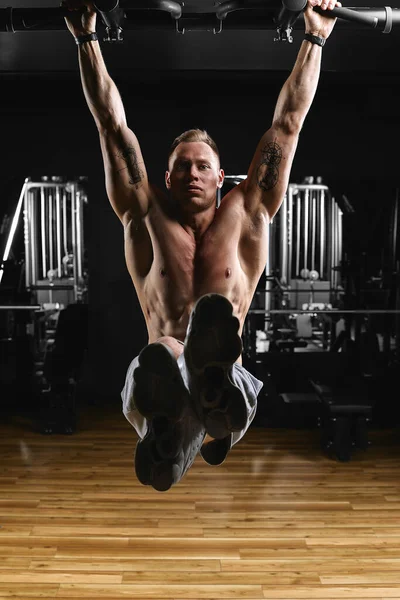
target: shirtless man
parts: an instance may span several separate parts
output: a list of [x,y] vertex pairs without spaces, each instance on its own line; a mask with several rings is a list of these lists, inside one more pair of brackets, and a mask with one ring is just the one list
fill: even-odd
[[141,483],[163,492],[182,479],[199,452],[205,461],[213,465],[222,464],[233,444],[241,439],[255,416],[258,394],[263,384],[242,366],[242,328],[258,282],[267,260],[268,226],[284,199],[300,131],[315,94],[320,73],[322,46],[334,27],[335,18],[312,11],[315,5],[328,11],[341,4],[335,0],[310,0],[304,12],[306,39],[302,42],[294,67],[279,95],[271,125],[261,138],[249,167],[246,179],[225,195],[217,209],[217,190],[223,186],[224,176],[217,147],[207,132],[195,129],[185,132],[174,141],[169,154],[165,182],[168,194],[150,185],[138,139],[127,124],[121,97],[106,68],[96,34],[96,13],[90,0],[63,0],[62,5],[69,9],[66,24],[78,44],[79,66],[84,94],[98,129],[105,170],[107,195],[124,229],[126,263],[142,309],[148,332],[148,343],[129,366],[122,392],[123,412],[138,434],[135,456],[136,475]]

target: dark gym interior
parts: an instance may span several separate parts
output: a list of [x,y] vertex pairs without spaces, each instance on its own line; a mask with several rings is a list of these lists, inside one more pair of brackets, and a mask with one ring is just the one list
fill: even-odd
[[[352,24],[339,20],[323,51],[320,85],[302,131],[291,174],[288,196],[301,211],[307,201],[314,225],[306,230],[310,241],[325,231],[326,260],[320,273],[321,251],[309,252],[310,263],[301,249],[297,272],[291,258],[290,279],[281,272],[288,267],[280,250],[288,235],[283,225],[283,209],[271,227],[271,260],[255,294],[244,336],[244,361],[265,384],[255,423],[264,426],[320,426],[325,449],[336,439],[335,453],[347,461],[354,443],[367,444],[368,428],[399,425],[400,254],[399,249],[399,208],[400,64],[398,58],[400,26],[394,17],[391,31]],[[0,221],[3,258],[18,204],[21,210],[0,282],[0,411],[29,411],[43,434],[61,430],[73,435],[79,427],[79,410],[85,404],[121,403],[120,393],[128,364],[147,342],[144,320],[124,260],[122,227],[108,202],[97,131],[84,99],[79,76],[76,46],[59,13],[49,19],[35,17],[34,9],[57,9],[58,2],[14,0],[14,30],[10,31],[9,1],[0,0],[0,119],[2,144]],[[183,33],[169,15],[154,30],[147,14],[142,27],[137,22],[125,28],[122,41],[100,41],[108,69],[120,89],[129,124],[139,138],[151,181],[162,187],[169,145],[180,132],[193,127],[206,128],[218,144],[227,179],[222,192],[235,184],[234,176],[245,174],[260,137],[270,125],[278,93],[292,67],[302,39],[301,15],[293,28],[293,41],[277,40],[274,26],[255,25],[250,0],[248,28],[229,27],[229,14],[220,32],[190,30],[190,18]],[[46,227],[40,220],[35,233],[24,221],[38,217],[34,206],[51,199],[56,212],[58,193],[67,211],[79,205],[79,224],[61,220],[61,229],[70,225],[79,236],[79,260],[76,240],[64,256],[62,275],[50,263],[45,277],[39,276],[27,259],[43,261],[44,251],[38,240]],[[215,12],[215,2],[185,1],[184,13],[192,17]],[[318,208],[323,196],[331,212],[325,223]],[[30,28],[16,17],[29,7]],[[380,15],[386,14],[382,0],[374,3]],[[107,25],[99,19],[99,29],[105,36]],[[303,212],[298,226],[305,226]]]

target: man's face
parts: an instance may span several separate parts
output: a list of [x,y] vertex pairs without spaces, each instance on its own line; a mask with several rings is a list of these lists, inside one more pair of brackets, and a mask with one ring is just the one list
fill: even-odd
[[219,166],[218,158],[208,144],[201,142],[184,142],[179,144],[169,159],[169,169],[166,173],[165,180],[167,189],[169,189],[173,198],[183,210],[203,210],[216,203],[216,190],[222,186],[224,178],[224,172]]

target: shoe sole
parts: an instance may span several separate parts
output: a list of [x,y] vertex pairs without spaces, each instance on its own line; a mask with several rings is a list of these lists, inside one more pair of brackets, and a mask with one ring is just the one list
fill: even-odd
[[186,363],[189,371],[192,401],[194,410],[203,423],[208,434],[215,439],[221,439],[236,431],[241,431],[246,425],[248,416],[246,402],[241,390],[234,384],[231,378],[231,370],[233,365],[242,353],[242,341],[238,334],[239,328],[239,320],[233,314],[233,308],[228,299],[218,294],[209,294],[202,297],[196,304],[192,312],[184,350]]
[[152,485],[157,491],[166,491],[176,482],[182,469],[179,463],[182,461],[183,429],[181,422],[184,409],[189,400],[189,394],[182,379],[178,365],[172,350],[159,343],[154,343],[145,347],[139,355],[139,363],[134,372],[135,391],[134,392],[135,406],[139,413],[148,420],[148,430],[144,439],[138,441],[135,453],[135,469],[138,480],[145,485]]

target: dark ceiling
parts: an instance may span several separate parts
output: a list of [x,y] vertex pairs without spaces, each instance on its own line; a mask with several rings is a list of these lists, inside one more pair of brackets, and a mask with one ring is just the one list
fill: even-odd
[[[251,1],[239,3],[243,9],[231,11],[224,20],[222,31],[216,34],[211,30],[187,29],[183,34],[175,30],[191,17],[215,16],[216,4],[213,0],[185,0],[181,19],[176,20],[165,11],[145,11],[146,19],[141,23],[139,11],[125,14],[138,15],[139,23],[133,18],[123,22],[123,39],[122,43],[101,42],[108,67],[113,73],[152,72],[156,73],[185,72],[224,72],[235,73],[286,70],[291,69],[301,41],[304,24],[302,14],[298,17],[293,26],[293,42],[274,41],[276,34],[274,22],[270,17],[271,12],[276,15],[283,4],[267,4],[267,12],[250,9]],[[75,43],[66,28],[57,0],[0,0],[0,75],[45,73],[59,74],[77,73],[77,53]],[[400,45],[400,23],[395,22],[390,33],[385,33],[380,29],[363,26],[338,19],[333,33],[323,51],[322,70],[343,73],[354,72],[392,74],[400,73],[399,49]],[[31,20],[23,30],[6,31],[10,5],[14,15],[21,14],[22,9],[30,10]],[[37,22],[32,16],[34,9],[51,9],[54,14],[50,21]],[[105,24],[99,15],[98,31],[103,39],[106,32]],[[120,1],[120,6],[126,8],[137,4],[137,0]],[[384,0],[375,0],[372,7],[384,11]],[[351,7],[369,10],[360,0],[356,0]],[[397,21],[400,14],[400,8],[393,7]]]

